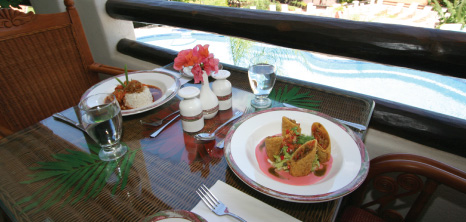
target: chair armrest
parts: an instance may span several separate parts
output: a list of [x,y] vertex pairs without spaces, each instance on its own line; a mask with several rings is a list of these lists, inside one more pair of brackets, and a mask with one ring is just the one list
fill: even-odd
[[0,139],[1,139],[5,137],[14,133],[13,131],[5,127],[0,125]]
[[[89,66],[89,70],[90,70],[94,72],[106,74],[113,75],[119,75],[124,73],[124,69],[106,65],[101,64],[97,63],[94,63]],[[133,72],[138,70],[128,70],[128,72]]]

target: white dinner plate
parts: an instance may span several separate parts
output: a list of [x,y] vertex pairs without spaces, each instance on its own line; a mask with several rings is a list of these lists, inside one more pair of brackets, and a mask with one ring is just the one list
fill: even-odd
[[[160,88],[163,94],[161,98],[146,106],[134,109],[122,110],[122,115],[125,116],[141,113],[155,108],[162,105],[174,97],[177,93],[180,87],[180,83],[178,78],[171,74],[158,71],[140,71],[128,73],[129,80],[137,80],[144,84],[152,85]],[[82,95],[81,99],[88,97],[88,96],[100,93],[112,93],[115,89],[120,83],[113,77],[111,77],[100,82],[93,86],[89,89]],[[122,74],[115,77],[119,79],[123,82],[126,81],[125,74]]]
[[166,210],[157,213],[153,215],[147,217],[142,220],[144,222],[207,222],[204,218],[197,214],[189,211],[183,210]]
[[[324,114],[314,111],[297,108],[278,107],[258,112],[251,114],[234,125],[228,133],[225,142],[225,157],[232,171],[243,181],[254,189],[267,195],[283,200],[295,202],[321,202],[336,199],[344,196],[350,193],[360,186],[367,175],[369,167],[369,157],[364,145],[360,138],[356,136],[353,132],[330,117]],[[302,134],[311,135],[311,127],[314,122],[320,122],[326,129],[330,135],[331,143],[331,154],[333,158],[333,164],[330,170],[326,176],[315,184],[302,186],[286,184],[273,179],[262,172],[257,161],[255,151],[256,147],[265,137],[276,135],[281,133],[281,124],[283,115],[296,121],[301,124]]]

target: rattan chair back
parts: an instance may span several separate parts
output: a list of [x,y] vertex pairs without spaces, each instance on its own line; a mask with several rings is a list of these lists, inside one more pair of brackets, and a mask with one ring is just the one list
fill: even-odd
[[[411,154],[387,154],[373,159],[370,163],[370,167],[368,175],[364,183],[353,193],[349,197],[349,204],[343,212],[339,221],[417,221],[425,209],[428,205],[430,199],[434,194],[438,186],[445,185],[466,194],[466,172],[429,158]],[[399,206],[395,206],[395,202],[400,200],[409,204],[404,205],[410,207],[405,215],[401,214],[398,210]],[[371,199],[366,198],[370,192]]]
[[101,65],[94,62],[81,22],[72,0],[65,0],[66,12],[51,14],[43,14],[25,13],[11,9],[0,9],[0,82],[1,86],[0,95],[0,126],[14,132],[27,127],[50,116],[54,113],[61,111],[78,104],[81,96],[86,90],[99,81],[97,71],[109,74],[122,74],[122,69],[110,67],[100,69]]

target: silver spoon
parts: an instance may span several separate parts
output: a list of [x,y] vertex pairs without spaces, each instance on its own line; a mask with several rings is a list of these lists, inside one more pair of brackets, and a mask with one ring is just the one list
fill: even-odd
[[163,118],[163,119],[152,122],[151,123],[143,121],[144,120],[140,120],[140,123],[144,125],[157,126],[158,126],[162,125],[163,121],[169,117],[179,112],[179,110],[176,111],[170,114]]
[[232,121],[236,119],[242,115],[243,115],[243,112],[239,111],[235,112],[234,116],[224,123],[217,128],[214,132],[210,133],[200,133],[195,135],[194,138],[196,138],[198,140],[211,140],[215,139],[215,135],[217,131],[218,131],[223,127]]

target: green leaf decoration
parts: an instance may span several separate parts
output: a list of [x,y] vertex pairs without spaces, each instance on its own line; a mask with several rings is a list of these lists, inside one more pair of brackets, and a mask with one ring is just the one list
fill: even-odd
[[74,204],[81,200],[86,200],[96,198],[106,185],[110,178],[114,175],[119,179],[112,189],[112,195],[116,192],[119,186],[121,191],[124,189],[128,180],[130,169],[134,161],[137,151],[128,149],[127,154],[118,160],[114,161],[104,161],[100,160],[97,154],[100,150],[100,146],[90,145],[91,153],[67,149],[67,153],[55,154],[51,156],[56,160],[49,162],[38,162],[39,167],[32,167],[29,169],[38,171],[31,175],[27,175],[32,179],[20,182],[22,184],[29,184],[41,181],[48,180],[48,182],[30,196],[23,198],[16,203],[16,205],[28,204],[23,209],[23,213],[27,212],[36,213],[45,210],[62,201],[62,207],[66,204]]
[[304,93],[299,93],[299,92],[301,88],[299,87],[294,87],[290,90],[288,90],[288,86],[286,84],[284,88],[274,88],[270,94],[269,97],[271,99],[281,103],[286,103],[295,106],[312,110],[319,110],[320,105],[321,101],[315,100],[312,99],[313,95],[310,95],[310,92]]
[[[129,83],[128,73],[127,66],[125,63],[125,74],[126,82]],[[124,87],[122,88],[126,88],[126,85],[119,79],[115,77],[114,78]]]

